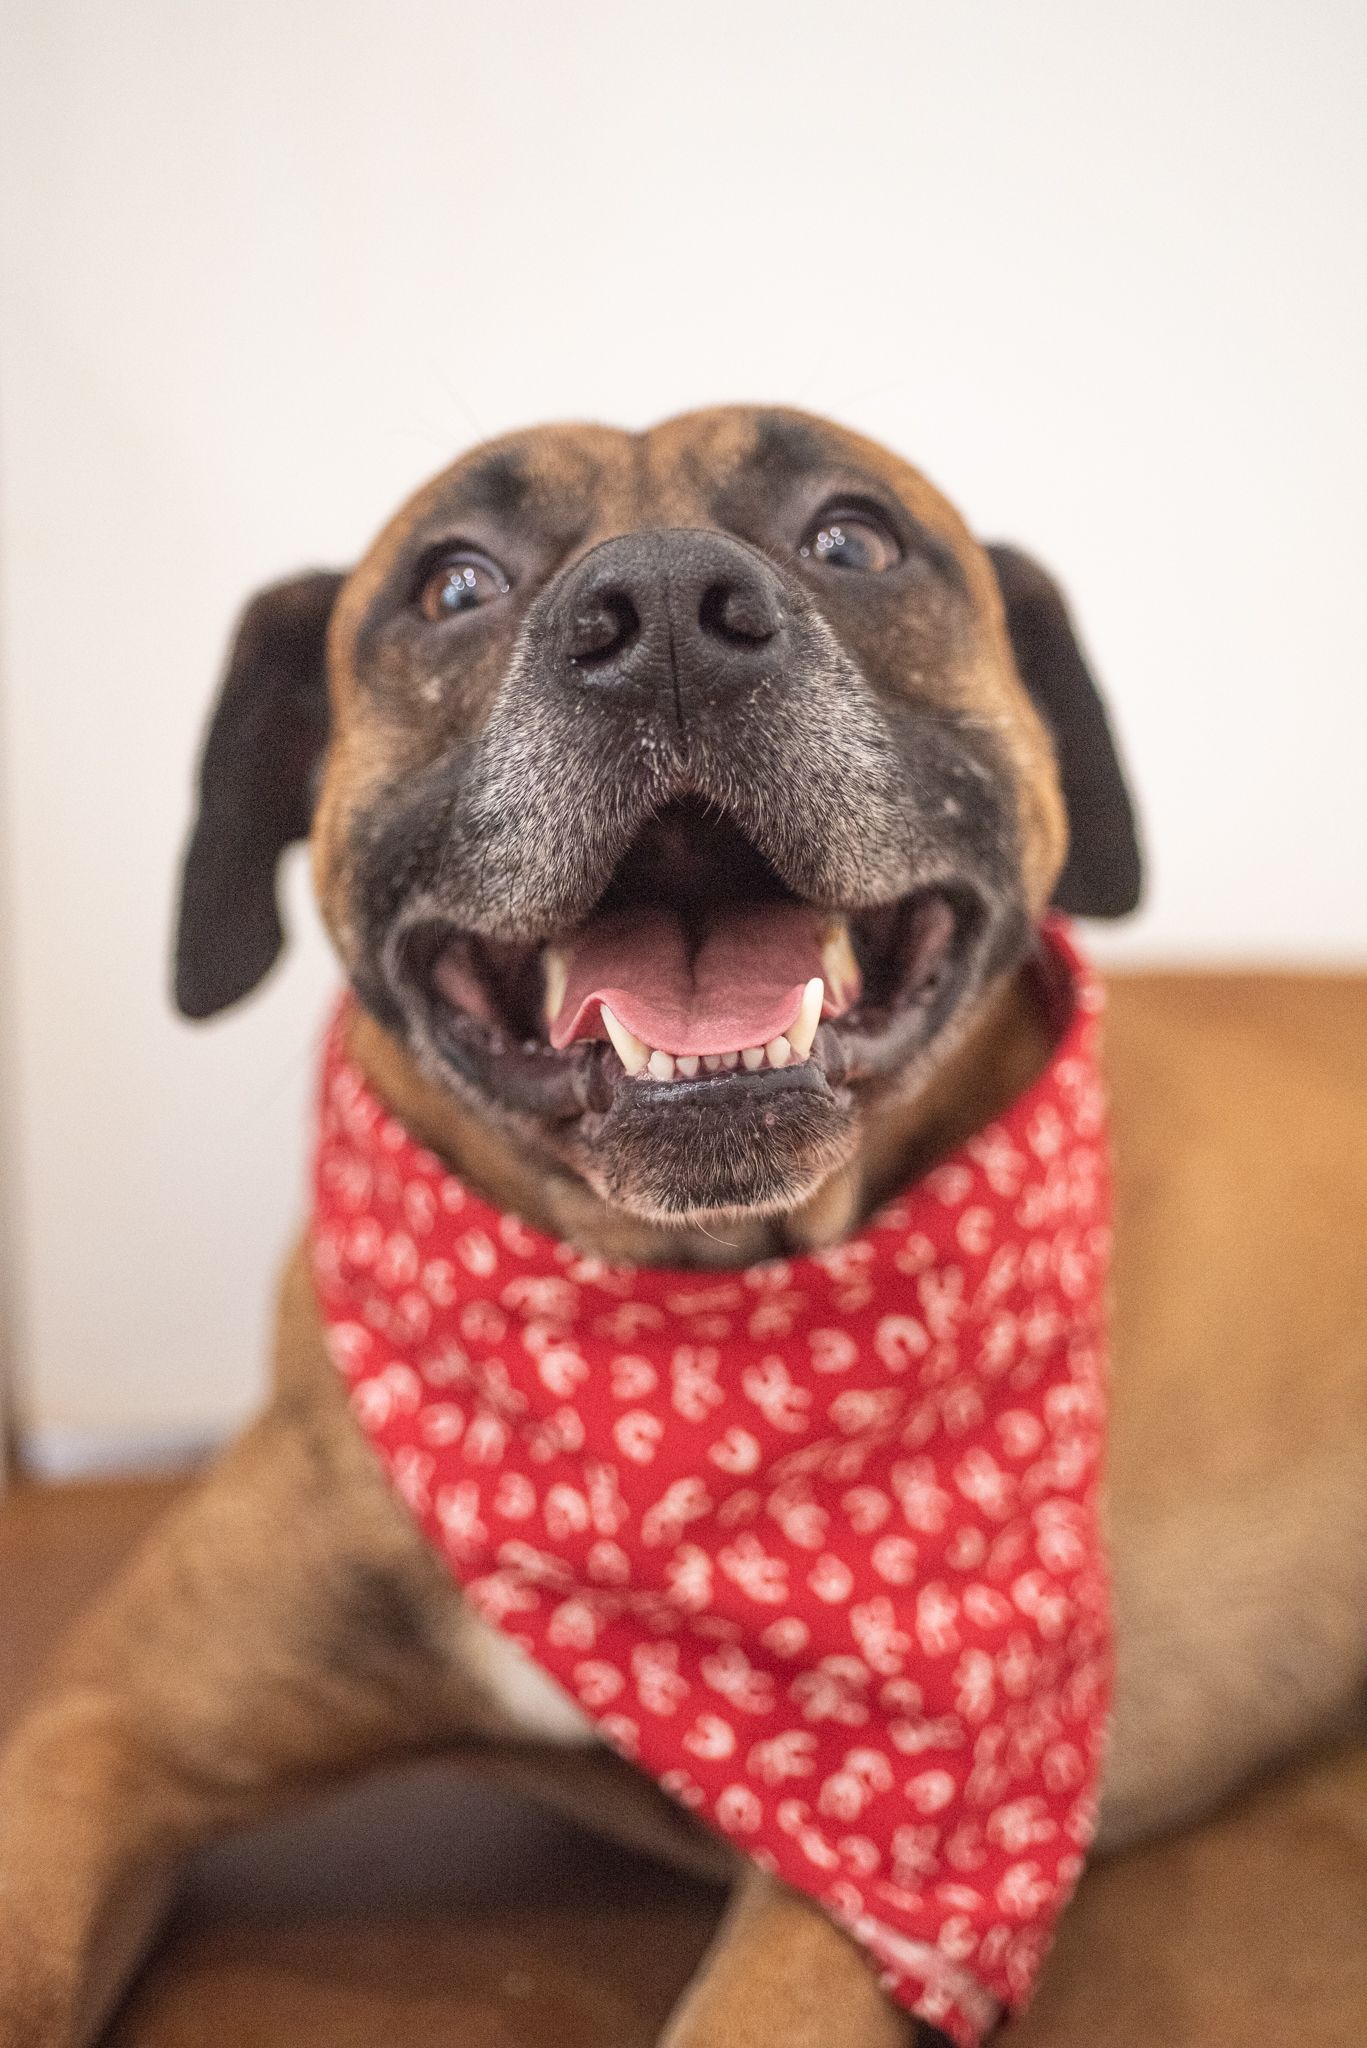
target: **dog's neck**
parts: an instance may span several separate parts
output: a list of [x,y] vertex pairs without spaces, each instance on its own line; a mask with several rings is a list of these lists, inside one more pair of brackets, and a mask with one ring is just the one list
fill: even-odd
[[363,1010],[354,1011],[347,1048],[379,1097],[415,1137],[484,1198],[536,1227],[614,1263],[714,1268],[746,1266],[763,1259],[819,1249],[846,1238],[884,1201],[997,1115],[1041,1073],[1052,1050],[1052,1036],[1032,973],[1024,968],[989,994],[956,1050],[923,1092],[897,1112],[873,1119],[856,1159],[833,1175],[799,1208],[780,1215],[726,1217],[709,1223],[664,1225],[632,1216],[600,1199],[583,1181],[541,1152],[519,1147],[420,1073],[406,1049]]

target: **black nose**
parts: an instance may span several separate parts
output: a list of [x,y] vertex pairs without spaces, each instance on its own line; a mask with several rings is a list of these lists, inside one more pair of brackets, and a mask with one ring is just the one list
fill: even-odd
[[774,675],[781,661],[788,620],[783,588],[774,570],[761,556],[730,536],[702,529],[645,530],[600,544],[570,571],[554,597],[565,680],[591,689],[672,696],[675,714],[684,719],[690,701],[705,704],[741,692]]

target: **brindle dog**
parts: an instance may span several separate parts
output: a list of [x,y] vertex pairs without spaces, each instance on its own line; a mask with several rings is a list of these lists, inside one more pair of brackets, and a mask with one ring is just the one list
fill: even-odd
[[[1130,807],[1097,695],[1055,588],[1024,556],[981,547],[926,479],[879,446],[800,414],[728,409],[680,418],[640,436],[581,426],[520,434],[464,458],[402,508],[351,575],[307,575],[258,596],[243,618],[204,755],[201,808],[185,867],[177,988],[187,1014],[209,1016],[252,990],[280,950],[274,868],[288,842],[310,835],[319,899],[358,1004],[351,1050],[399,1116],[482,1192],[543,1228],[617,1259],[717,1266],[830,1243],[1021,1090],[1049,1053],[1025,964],[1047,905],[1118,915],[1136,902],[1140,866]],[[337,1776],[425,1746],[517,1745],[528,1770],[607,1827],[734,1878],[734,1901],[666,2036],[672,2048],[890,2048],[910,2035],[857,1949],[812,1904],[741,1863],[615,1759],[565,1770],[560,1745],[585,1733],[566,1701],[468,1612],[351,1424],[299,1251],[284,1276],[273,1402],[80,1628],[0,1761],[0,2045],[69,2048],[92,2042],[150,1942],[192,1847]],[[1367,1665],[1367,1299],[1352,1234],[1326,1228],[1325,1205],[1367,1202],[1362,1106],[1243,1047],[1232,1069],[1219,1046],[1184,1065],[1180,1033],[1122,1007],[1116,1437],[1113,1482],[1121,1679],[1102,1835],[1111,1844],[1197,1809],[1264,1759],[1351,1711]],[[551,1048],[540,1023],[544,949],[603,907],[661,903],[695,918],[733,902],[817,905],[845,924],[865,993],[792,1067],[630,1084],[600,1041]],[[1280,1109],[1312,1150],[1320,1199],[1278,1205],[1283,1168],[1264,1131]]]

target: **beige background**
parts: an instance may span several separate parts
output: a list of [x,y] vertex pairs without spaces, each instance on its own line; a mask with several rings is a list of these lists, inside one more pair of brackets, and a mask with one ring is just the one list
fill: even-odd
[[401,493],[468,441],[541,415],[595,415],[630,425],[711,399],[769,397],[836,413],[920,459],[984,531],[1031,545],[1064,576],[1105,673],[1143,797],[1154,866],[1148,911],[1105,949],[1142,958],[1367,958],[1367,694],[1362,647],[1367,328],[1367,16],[1355,0],[1270,5],[900,4],[347,5],[342,0],[7,0],[0,19],[5,164],[0,521],[9,1310],[25,1423],[42,1458],[60,1467],[220,1431],[258,1396],[268,1278],[299,1202],[311,1050],[331,977],[295,872],[291,886],[301,944],[255,1004],[207,1030],[177,1025],[164,998],[169,907],[194,750],[230,616],[254,583],[307,562],[345,563]]

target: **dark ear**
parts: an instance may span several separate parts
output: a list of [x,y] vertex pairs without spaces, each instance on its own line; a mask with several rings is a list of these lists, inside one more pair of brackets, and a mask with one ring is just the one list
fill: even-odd
[[178,1007],[187,1018],[206,1019],[248,994],[271,968],[284,942],[274,886],[278,858],[288,845],[309,833],[316,777],[328,732],[325,649],[328,622],[343,576],[314,571],[270,587],[251,600],[239,623],[202,754],[197,815],[183,864],[175,961],[175,994]]
[[1052,900],[1060,908],[1074,915],[1114,918],[1135,910],[1142,891],[1142,863],[1133,806],[1101,696],[1075,634],[1065,603],[1053,581],[1031,558],[1008,546],[994,543],[988,549],[1005,602],[1006,619],[1017,667],[1054,740],[1069,823],[1070,848]]

